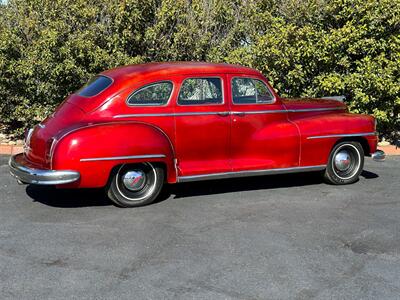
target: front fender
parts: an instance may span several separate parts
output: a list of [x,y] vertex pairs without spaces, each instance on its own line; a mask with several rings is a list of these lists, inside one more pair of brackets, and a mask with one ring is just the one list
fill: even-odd
[[59,137],[53,153],[52,162],[53,169],[66,169],[80,171],[80,180],[75,187],[100,187],[105,186],[108,180],[111,170],[116,166],[127,163],[150,162],[160,162],[165,165],[167,173],[167,182],[176,182],[176,174],[174,166],[174,153],[173,146],[168,136],[160,129],[152,125],[141,123],[128,122],[126,123],[109,123],[88,125],[70,131]]

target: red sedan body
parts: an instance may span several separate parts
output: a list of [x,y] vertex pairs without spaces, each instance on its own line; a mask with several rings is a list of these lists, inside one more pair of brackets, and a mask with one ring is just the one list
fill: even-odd
[[[331,150],[338,141],[345,139],[357,140],[362,146],[366,155],[370,155],[377,151],[377,140],[374,117],[366,115],[350,114],[343,102],[326,99],[285,99],[278,96],[263,75],[254,69],[235,65],[192,62],[194,63],[154,63],[121,67],[103,72],[100,76],[109,82],[107,87],[95,95],[85,96],[77,92],[69,96],[54,113],[28,133],[25,152],[13,158],[13,169],[37,170],[54,171],[54,180],[25,178],[21,173],[11,171],[22,181],[30,183],[53,184],[77,188],[102,187],[106,185],[112,169],[119,165],[143,162],[158,162],[164,165],[166,172],[166,182],[171,183],[204,179],[302,171],[322,170],[326,167]],[[222,96],[220,102],[186,103],[180,95],[183,83],[188,80],[207,78],[209,82],[221,84]],[[166,103],[131,105],[127,99],[138,90],[159,82],[166,83],[172,89]],[[235,102],[234,95],[234,82],[241,89],[250,79],[271,95],[268,101],[246,102],[246,97]],[[68,171],[79,176],[68,177]],[[56,172],[67,172],[64,177]]]

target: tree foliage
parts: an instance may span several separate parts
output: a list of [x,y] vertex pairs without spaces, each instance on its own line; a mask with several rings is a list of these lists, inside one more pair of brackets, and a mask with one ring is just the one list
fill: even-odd
[[378,118],[380,130],[388,137],[393,137],[400,128],[400,1],[386,0],[152,0],[145,1],[136,0],[11,0],[0,7],[0,121],[9,130],[20,134],[24,127],[37,123],[53,110],[67,95],[77,89],[96,73],[120,65],[150,61],[195,60],[236,63],[257,68],[267,76],[282,96],[314,96],[345,95],[350,109],[354,112],[374,114]]

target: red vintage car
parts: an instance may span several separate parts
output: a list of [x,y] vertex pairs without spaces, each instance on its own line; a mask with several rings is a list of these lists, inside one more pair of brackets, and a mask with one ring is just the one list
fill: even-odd
[[49,185],[72,188],[90,188],[105,187],[110,199],[119,206],[130,207],[148,204],[156,199],[164,183],[171,183],[234,177],[312,171],[321,171],[326,181],[333,184],[349,184],[357,180],[363,168],[364,156],[371,156],[376,160],[384,160],[385,154],[377,149],[376,123],[372,116],[348,113],[345,103],[330,99],[286,99],[279,97],[262,74],[254,69],[235,65],[193,62],[155,63],[125,66],[103,72],[75,93],[66,98],[54,113],[27,133],[24,153],[13,156],[9,163],[11,173],[22,183]]

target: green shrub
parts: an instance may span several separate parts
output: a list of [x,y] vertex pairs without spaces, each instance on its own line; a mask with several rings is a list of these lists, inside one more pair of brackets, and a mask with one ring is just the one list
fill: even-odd
[[275,0],[213,0],[174,0],[150,1],[128,0],[124,1],[68,0],[45,1],[35,0],[10,0],[6,5],[0,7],[0,121],[9,131],[20,134],[24,128],[38,122],[48,114],[70,93],[77,89],[92,76],[102,70],[125,64],[153,61],[186,60],[200,60],[235,63],[254,67],[263,72],[283,97],[345,95],[347,103],[353,112],[373,114],[377,117],[380,131],[388,138],[394,139],[400,130],[400,2],[390,0]]

